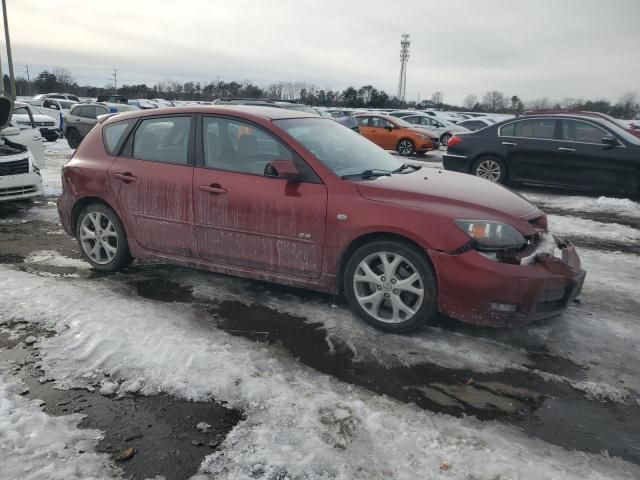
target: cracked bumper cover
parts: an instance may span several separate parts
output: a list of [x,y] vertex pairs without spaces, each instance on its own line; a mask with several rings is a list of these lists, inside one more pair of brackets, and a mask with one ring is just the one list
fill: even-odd
[[[560,258],[548,253],[539,253],[529,265],[517,265],[498,262],[487,258],[475,250],[456,255],[433,251],[429,252],[437,272],[439,293],[438,308],[441,313],[470,324],[500,327],[520,326],[560,314],[580,294],[586,274],[581,268],[580,260],[573,246],[568,242],[558,239]],[[495,308],[495,305],[513,305],[513,311],[506,312]]]

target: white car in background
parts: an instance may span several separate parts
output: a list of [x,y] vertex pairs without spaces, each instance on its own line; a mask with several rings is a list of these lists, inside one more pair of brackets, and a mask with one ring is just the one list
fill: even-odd
[[481,117],[477,117],[462,121],[456,125],[461,126],[471,131],[476,131],[492,125],[496,123],[495,119],[488,117],[485,116]]
[[15,101],[12,119],[13,123],[21,130],[34,128],[39,130],[43,138],[51,143],[62,137],[62,132],[59,126],[59,121],[47,115],[41,113],[35,106],[25,103]]
[[[43,195],[42,177],[33,155],[29,148],[23,144],[17,142],[18,138],[27,130],[22,132],[16,127],[10,125],[12,117],[13,103],[9,97],[0,92],[0,201],[28,199]],[[39,144],[42,149],[42,140],[40,136]],[[32,138],[33,145],[38,143]]]
[[37,107],[40,112],[53,118],[58,121],[58,127],[62,130],[64,127],[64,115],[70,110],[71,106],[79,102],[71,100],[54,98],[46,98],[44,99],[32,99],[25,101],[28,103]]

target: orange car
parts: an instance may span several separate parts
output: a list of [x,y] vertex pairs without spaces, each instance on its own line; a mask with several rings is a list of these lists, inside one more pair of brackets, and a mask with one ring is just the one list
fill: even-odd
[[377,114],[361,114],[356,116],[360,134],[382,148],[389,150],[396,150],[401,156],[408,156],[416,154],[423,154],[430,150],[436,150],[439,146],[439,140],[437,136],[430,132],[424,129],[417,128],[413,125],[398,118]]

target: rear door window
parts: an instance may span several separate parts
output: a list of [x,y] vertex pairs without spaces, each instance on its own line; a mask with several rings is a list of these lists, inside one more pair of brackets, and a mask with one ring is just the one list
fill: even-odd
[[125,133],[133,122],[133,120],[127,120],[106,125],[103,129],[103,136],[105,148],[110,155],[116,155],[120,148],[119,148],[124,139]]
[[540,139],[554,139],[555,135],[556,119],[528,119],[511,123],[504,126],[500,129],[500,136],[510,136],[523,138]]
[[137,159],[188,165],[188,151],[192,117],[183,116],[179,117],[164,117],[147,119],[142,121],[136,130],[133,142],[133,157]]
[[368,127],[369,125],[369,123],[370,117],[357,117],[357,120],[358,126],[363,127]]

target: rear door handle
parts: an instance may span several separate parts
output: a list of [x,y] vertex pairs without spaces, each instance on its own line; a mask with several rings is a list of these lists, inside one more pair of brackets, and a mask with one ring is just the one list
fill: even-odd
[[198,187],[200,191],[216,195],[225,194],[227,193],[227,190],[223,188],[220,184],[214,183],[215,184],[207,185],[202,185]]
[[560,147],[559,146],[558,151],[567,152],[575,152],[576,150],[574,148]]
[[126,183],[136,182],[137,178],[130,173],[128,172],[124,172],[126,173],[115,173],[114,176],[117,179]]
[[503,140],[502,145],[509,146],[517,146],[517,143],[509,142],[504,142]]

